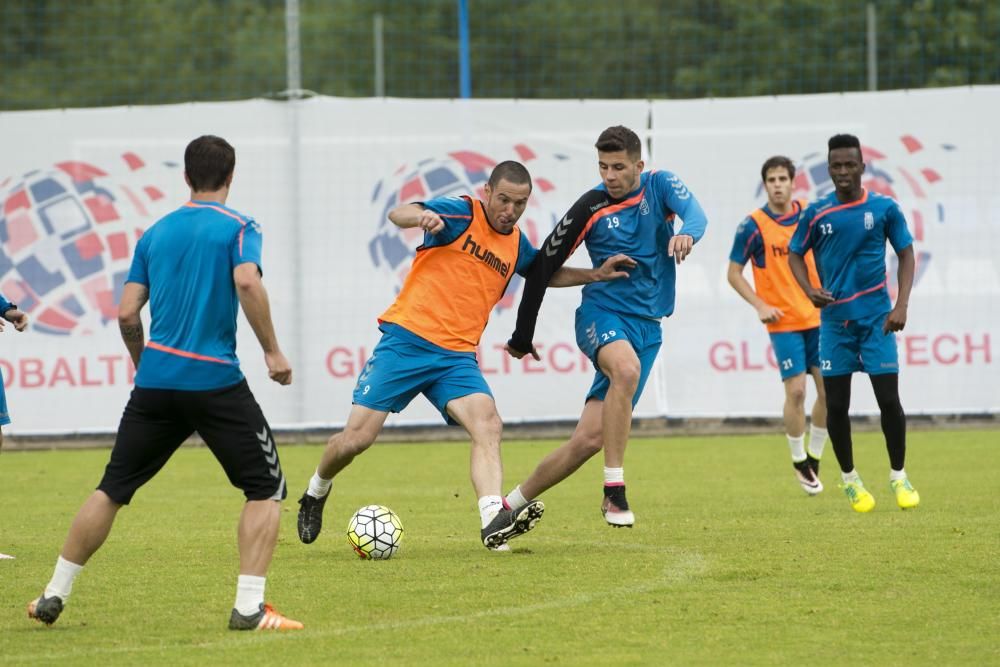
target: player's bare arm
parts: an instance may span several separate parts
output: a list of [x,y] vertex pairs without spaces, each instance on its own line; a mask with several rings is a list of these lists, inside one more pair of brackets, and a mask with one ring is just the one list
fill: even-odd
[[418,227],[434,236],[445,228],[444,223],[438,214],[425,208],[421,204],[412,203],[399,206],[391,210],[388,215],[389,220],[399,228],[411,228]]
[[630,275],[626,269],[631,269],[637,266],[637,262],[625,254],[617,254],[608,258],[598,267],[590,269],[563,266],[553,275],[549,283],[549,287],[566,287],[589,284],[596,282],[604,282],[627,278]]
[[138,368],[144,345],[144,330],[140,314],[149,297],[149,289],[144,285],[128,281],[124,286],[120,303],[118,317],[121,336],[135,367]]
[[897,277],[899,288],[895,305],[882,326],[885,333],[904,330],[907,318],[908,303],[915,273],[915,259],[912,244],[897,254],[899,262]]
[[808,272],[803,256],[793,251],[789,252],[789,265],[796,280],[800,287],[813,304],[818,308],[822,308],[831,303],[835,300],[831,293],[824,289],[814,287],[809,283]]
[[743,266],[730,260],[727,272],[727,279],[729,283],[740,296],[756,310],[759,320],[766,324],[777,322],[784,314],[782,310],[765,302],[758,296],[753,288],[745,278],[743,274]]
[[289,385],[292,380],[292,370],[288,361],[279,346],[272,322],[267,292],[262,283],[259,268],[255,263],[247,262],[237,266],[233,272],[233,276],[239,301],[264,353],[270,379],[282,385]]

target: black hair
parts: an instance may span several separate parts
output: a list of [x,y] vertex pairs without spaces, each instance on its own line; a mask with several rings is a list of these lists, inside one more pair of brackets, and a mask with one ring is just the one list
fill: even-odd
[[515,161],[510,160],[501,162],[495,166],[488,180],[488,184],[491,188],[495,188],[501,180],[505,180],[512,184],[519,185],[527,184],[530,188],[532,185],[530,174],[524,165]]
[[630,129],[623,126],[613,126],[603,130],[594,146],[601,152],[611,152],[626,151],[629,158],[637,162],[641,157],[641,142],[637,134]]
[[783,168],[787,170],[790,179],[794,179],[796,172],[794,164],[788,157],[782,156],[773,156],[765,161],[761,169],[761,177],[763,182],[766,182],[767,174],[770,170],[778,168]]
[[185,172],[192,190],[196,192],[211,192],[219,190],[223,187],[233,172],[235,164],[235,150],[228,142],[220,137],[209,135],[203,135],[190,142],[186,148],[184,156],[185,166]]
[[856,148],[861,155],[861,145],[860,140],[856,136],[849,134],[838,134],[831,137],[828,142],[828,155],[829,157],[829,152],[835,149],[850,148]]

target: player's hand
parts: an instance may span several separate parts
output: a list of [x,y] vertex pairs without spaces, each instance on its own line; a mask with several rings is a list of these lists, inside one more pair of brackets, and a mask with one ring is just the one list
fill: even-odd
[[902,331],[905,326],[907,318],[907,305],[897,304],[888,315],[883,325],[883,333]]
[[629,273],[622,269],[627,268],[634,268],[638,265],[636,261],[624,254],[616,254],[603,262],[601,266],[596,269],[594,275],[595,281],[600,282],[610,281],[629,277]]
[[292,370],[288,361],[282,352],[278,351],[277,352],[265,353],[265,361],[268,368],[270,379],[282,385],[289,385],[292,380]]
[[18,309],[13,309],[6,312],[3,319],[5,319],[14,324],[15,330],[20,332],[25,330],[27,327],[29,322],[27,314]]
[[822,308],[835,300],[832,294],[825,289],[819,288],[811,287],[806,293],[811,302],[818,308]]
[[424,209],[420,213],[418,221],[418,227],[431,235],[435,235],[444,229],[444,223],[439,215],[429,210]]
[[784,314],[782,310],[768,304],[764,304],[757,308],[757,313],[759,318],[762,323],[767,324],[777,322]]
[[[504,350],[511,356],[517,359],[520,359],[530,353],[523,352],[512,347],[509,342],[504,344]],[[538,362],[542,359],[533,344],[530,352],[531,356]]]
[[694,240],[692,236],[683,234],[673,236],[670,240],[668,246],[668,256],[674,257],[677,265],[681,264],[687,256],[691,253],[694,244]]

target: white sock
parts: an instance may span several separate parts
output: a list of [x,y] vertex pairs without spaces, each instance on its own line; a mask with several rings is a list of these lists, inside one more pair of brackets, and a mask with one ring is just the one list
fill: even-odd
[[826,442],[828,438],[828,433],[827,429],[812,425],[810,429],[810,433],[808,449],[809,453],[813,458],[818,460],[822,458]]
[[891,469],[889,477],[891,481],[896,481],[906,479],[907,475],[904,469],[898,470]]
[[806,455],[804,443],[805,438],[804,434],[797,436],[786,435],[788,442],[792,461],[796,463],[806,460]]
[[844,483],[853,483],[858,484],[862,483],[859,475],[856,471],[856,469],[852,469],[850,472],[844,473],[842,471],[842,479]]
[[622,467],[615,468],[611,468],[604,466],[604,481],[605,485],[620,484],[618,485],[624,484],[624,473]]
[[503,507],[502,496],[496,495],[494,496],[484,496],[478,499],[478,505],[481,516],[482,528],[487,526]]
[[264,596],[266,577],[247,575],[239,575],[238,580],[237,593],[234,608],[241,614],[245,616],[251,616],[259,612],[260,606],[264,601]]
[[521,490],[520,484],[506,496],[506,501],[511,508],[520,508],[528,503],[528,499],[525,498]]
[[309,495],[315,498],[323,498],[328,494],[332,484],[332,479],[324,479],[320,477],[317,470],[313,475],[310,480],[307,492]]
[[65,603],[71,592],[74,581],[82,570],[84,566],[73,563],[59,556],[51,579],[44,592],[46,598],[57,596]]

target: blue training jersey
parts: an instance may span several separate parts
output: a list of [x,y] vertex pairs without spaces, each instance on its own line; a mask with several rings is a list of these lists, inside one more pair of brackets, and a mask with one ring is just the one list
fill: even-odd
[[260,269],[262,241],[260,228],[253,219],[223,205],[212,202],[192,201],[158,221],[145,232],[138,242],[127,281],[148,287],[151,318],[149,341],[142,354],[135,381],[136,386],[146,388],[205,390],[233,385],[243,379],[236,353],[236,321],[239,305],[233,275],[235,267],[244,263],[254,263]]
[[[611,256],[622,252],[638,262],[627,279],[587,284],[583,289],[583,303],[596,305],[619,314],[658,320],[673,314],[675,298],[676,262],[667,254],[670,239],[676,234],[690,235],[696,243],[705,233],[707,219],[697,199],[677,176],[668,171],[642,172],[637,188],[621,199],[612,199],[602,183],[579,198],[542,245],[528,278],[519,308],[516,329],[510,341],[517,350],[529,350],[543,294],[551,277],[581,243],[585,243],[593,268],[598,267]],[[680,229],[674,229],[676,216],[684,222]]]
[[890,311],[891,305],[887,288],[885,245],[887,239],[897,254],[912,244],[913,240],[897,202],[889,197],[865,189],[860,200],[841,204],[835,191],[814,202],[804,211],[789,247],[790,251],[802,256],[812,248],[821,284],[836,300],[820,310],[823,321],[855,320]]

